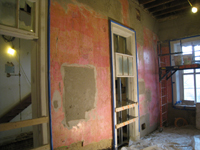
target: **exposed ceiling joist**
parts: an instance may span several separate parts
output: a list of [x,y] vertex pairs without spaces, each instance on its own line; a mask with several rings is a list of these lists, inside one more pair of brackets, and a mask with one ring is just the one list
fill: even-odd
[[155,1],[156,0],[139,0],[139,4],[147,4]]
[[186,11],[190,11],[190,7],[189,9],[181,10],[180,11],[167,14],[161,15],[163,16],[159,16],[155,17],[159,20],[157,21],[162,21],[170,19],[172,19],[176,18],[184,12]]
[[194,7],[200,8],[200,0],[153,0],[155,1],[149,0],[139,0],[137,1],[141,4],[143,4],[144,9],[148,10],[156,19],[161,20],[166,20],[166,18],[177,18],[175,17],[179,16],[184,13],[189,13],[189,11],[191,8],[191,6],[196,6]]
[[160,1],[157,0],[157,1],[147,4],[144,5],[144,8],[148,9],[156,7],[161,5],[166,4],[175,0],[158,0]]
[[165,10],[171,8],[184,4],[188,4],[188,2],[187,1],[183,1],[182,3],[179,1],[177,0],[171,3],[167,3],[166,5],[164,5],[157,7],[149,9],[149,12],[153,13]]
[[185,5],[183,6],[179,6],[168,9],[164,11],[153,13],[153,15],[157,17],[158,16],[159,16],[170,13],[182,10],[189,8],[191,7],[189,5]]

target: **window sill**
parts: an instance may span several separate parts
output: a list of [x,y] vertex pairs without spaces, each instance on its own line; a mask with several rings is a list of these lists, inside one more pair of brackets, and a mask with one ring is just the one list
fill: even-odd
[[183,109],[191,110],[195,110],[196,109],[196,105],[188,105],[178,104],[173,106],[176,108],[181,109],[185,110]]

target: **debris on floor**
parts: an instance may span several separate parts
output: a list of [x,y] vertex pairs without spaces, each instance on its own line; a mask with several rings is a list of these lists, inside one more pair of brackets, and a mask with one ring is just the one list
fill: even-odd
[[193,126],[187,125],[189,126],[179,127],[171,127],[163,128],[163,132],[159,132],[158,130],[149,135],[142,138],[138,141],[134,142],[135,141],[130,141],[129,143],[129,147],[122,147],[121,150],[200,150],[200,130],[197,129]]

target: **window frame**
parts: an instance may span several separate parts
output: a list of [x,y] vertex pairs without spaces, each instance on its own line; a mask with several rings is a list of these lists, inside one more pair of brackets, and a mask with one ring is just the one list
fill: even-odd
[[[134,77],[129,77],[129,78],[134,90],[128,94],[130,94],[130,95],[136,103],[137,102],[139,102],[138,87],[137,65],[137,58],[136,39],[136,35],[135,31],[118,23],[114,21],[110,20],[110,32],[111,52],[111,58],[112,82],[112,94],[113,100],[112,98],[113,106],[113,122],[114,128],[113,126],[114,138],[113,136],[114,142],[114,146],[116,149],[118,145],[117,140],[117,126],[120,124],[117,124],[117,118],[116,114],[117,112],[116,110],[121,108],[117,108],[116,105],[116,85],[115,81],[116,77],[116,68],[115,53],[116,53],[114,49],[114,35],[118,35],[123,37],[126,38],[127,44],[126,42],[127,49],[130,49],[133,59],[133,73]],[[133,140],[139,140],[140,136],[139,121],[137,118],[133,127],[134,128],[130,128],[130,138]],[[137,103],[137,104],[132,107],[134,107],[133,111],[131,110],[130,114],[134,116],[138,116],[138,119],[139,117],[139,104]],[[125,55],[127,54],[122,54],[122,53],[120,54]],[[127,85],[130,86],[130,85],[131,84]]]
[[0,24],[0,34],[5,35],[12,36],[25,39],[38,39],[38,25],[39,15],[38,17],[39,13],[39,4],[38,0],[29,0],[27,1],[34,2],[35,2],[35,14],[34,18],[35,22],[34,24],[35,28],[35,32],[27,31],[19,28],[19,4],[20,0],[17,0],[17,3],[16,8],[17,6],[16,13],[16,17],[17,15],[15,22],[16,20],[16,27],[7,26],[2,24]]
[[[36,134],[33,134],[33,138],[36,139],[33,144],[37,148],[33,148],[36,150],[43,149],[51,149],[52,147],[50,132],[49,112],[48,85],[48,76],[47,51],[47,31],[48,1],[44,0],[39,1],[37,0],[28,0],[33,2],[37,1],[37,14],[38,18],[34,21],[37,22],[37,32],[38,36],[37,37],[30,32],[30,34],[23,30],[5,26],[1,24],[0,29],[0,34],[20,38],[25,39],[34,40],[34,44],[30,47],[34,53],[31,56],[31,94],[32,104],[32,109],[37,110],[33,114],[33,119],[28,120],[24,121],[20,121],[12,123],[12,122],[0,124],[1,131],[10,130],[10,129],[19,128],[27,126],[34,126],[33,131]],[[3,28],[5,30],[1,30]]]
[[[172,93],[173,105],[176,106],[182,106],[193,105],[195,108],[195,106],[197,102],[197,96],[196,79],[196,74],[200,74],[200,72],[196,72],[196,69],[191,68],[195,72],[191,73],[184,73],[184,70],[178,70],[172,78],[171,80],[172,82]],[[194,37],[190,37],[182,39],[174,40],[170,41],[170,53],[175,53],[180,51],[177,51],[181,49],[182,52],[182,47],[186,45],[191,45],[192,47],[192,49],[193,61],[195,57],[194,54],[194,47],[198,45],[198,44],[195,43],[200,43],[200,36],[196,36]],[[194,92],[195,100],[185,100],[184,97],[184,87],[183,76],[186,75],[190,75],[188,74],[193,74],[194,76]],[[175,62],[172,56],[170,57],[171,61],[171,65],[174,66],[175,66]],[[190,43],[192,44],[188,44],[189,43]],[[177,105],[180,104],[182,105]],[[178,47],[179,46],[181,47]]]

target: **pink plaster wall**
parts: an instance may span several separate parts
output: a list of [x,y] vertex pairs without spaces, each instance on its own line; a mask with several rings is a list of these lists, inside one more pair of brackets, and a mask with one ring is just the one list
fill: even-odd
[[[108,20],[103,16],[95,12],[96,11],[86,9],[83,5],[79,5],[67,4],[67,11],[60,5],[57,2],[53,1],[51,3],[51,22],[50,24],[51,28],[50,51],[51,49],[50,60],[51,66],[50,70],[51,78],[51,98],[56,90],[60,91],[61,98],[63,94],[63,83],[61,73],[61,65],[65,63],[69,64],[92,65],[96,68],[97,76],[96,75],[97,93],[97,104],[95,109],[90,112],[90,119],[87,121],[82,121],[76,126],[69,130],[63,126],[62,122],[64,119],[63,106],[56,112],[53,108],[52,104],[52,112],[51,110],[52,118],[53,146],[55,148],[72,144],[80,141],[84,141],[84,145],[86,145],[93,142],[97,142],[103,139],[112,139],[112,132],[111,95],[110,62],[109,36],[108,24]],[[63,99],[61,100],[61,107],[63,103]]]
[[[50,59],[51,67],[50,65],[51,83],[51,96],[52,98],[55,91],[59,91],[62,98],[63,94],[63,87],[64,87],[61,74],[61,66],[64,64],[93,65],[95,67],[97,74],[96,78],[97,90],[97,104],[95,109],[90,112],[90,119],[87,121],[80,121],[78,125],[69,130],[63,126],[62,121],[64,120],[63,99],[61,101],[61,107],[56,111],[53,109],[51,110],[52,120],[53,144],[54,148],[65,146],[81,141],[84,141],[84,145],[87,145],[93,142],[97,142],[103,139],[112,139],[112,120],[111,87],[110,62],[109,33],[109,26],[107,17],[82,4],[77,2],[74,4],[70,3],[66,3],[64,7],[54,0],[52,0],[50,10],[51,23],[50,24]],[[143,79],[145,82],[145,89],[149,89],[151,93],[151,101],[145,106],[140,104],[140,116],[150,113],[150,126],[158,122],[159,109],[158,92],[157,86],[158,80],[158,76],[156,50],[156,43],[158,39],[156,35],[145,26],[143,30],[144,38],[144,45],[137,44],[138,52],[138,71],[139,79]],[[122,22],[125,25],[129,25],[129,4],[127,0],[119,0],[122,6],[122,15],[123,13]],[[141,102],[147,100],[143,94],[139,98]]]
[[[158,85],[159,81],[158,70],[157,51],[157,44],[158,38],[156,34],[151,31],[147,28],[144,27],[143,31],[144,37],[144,45],[142,46],[138,44],[137,43],[138,57],[138,77],[140,80],[143,79],[145,83],[145,93],[151,93],[147,95],[143,94],[139,96],[140,110],[140,116],[144,115],[149,114],[150,118],[149,117],[150,123],[150,127],[159,121],[159,104],[158,97],[159,99],[158,91],[159,93]],[[152,97],[147,97],[147,96],[151,96]],[[146,101],[146,103],[143,102]]]

